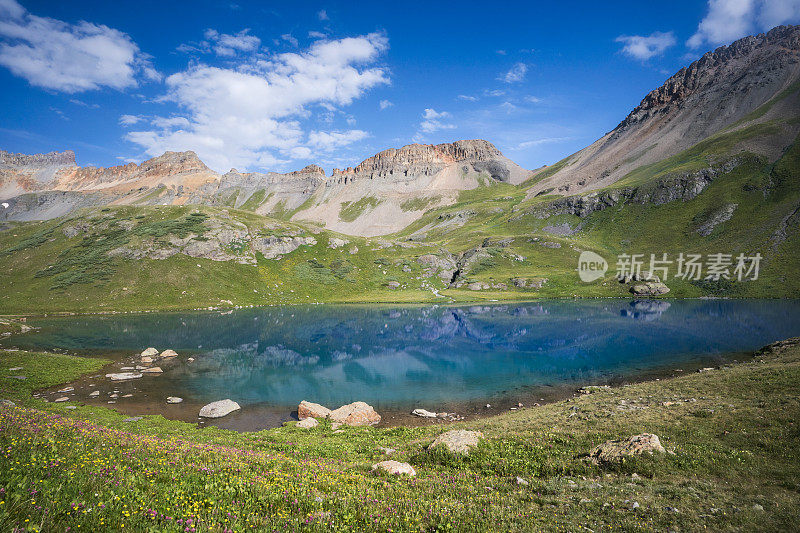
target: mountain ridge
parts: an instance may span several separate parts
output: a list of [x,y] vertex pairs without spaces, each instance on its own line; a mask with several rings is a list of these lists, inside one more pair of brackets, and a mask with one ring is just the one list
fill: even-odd
[[[401,229],[421,214],[402,209],[400,203],[436,194],[445,203],[454,201],[459,191],[479,186],[482,179],[521,183],[530,173],[508,159],[490,142],[483,140],[461,140],[437,145],[410,144],[398,149],[388,149],[366,159],[354,167],[334,169],[328,177],[320,166],[313,164],[289,173],[265,172],[240,172],[234,169],[222,175],[208,168],[193,151],[169,152],[138,164],[130,163],[113,167],[79,167],[74,164],[74,152],[62,152],[71,156],[42,155],[6,157],[10,161],[0,183],[0,199],[9,200],[12,209],[0,213],[0,217],[34,219],[38,216],[29,210],[38,208],[43,216],[61,216],[76,206],[84,207],[95,202],[114,204],[202,204],[238,207],[246,204],[258,213],[292,216],[304,205],[306,218],[320,222],[332,229],[367,234],[389,233]],[[340,214],[346,204],[375,195],[389,195],[386,201],[397,214],[390,225],[361,220],[343,221]],[[37,165],[51,169],[49,179],[29,180],[30,168]],[[28,193],[40,195],[43,202],[20,202],[13,197]],[[43,194],[54,191],[92,195],[92,199]],[[12,164],[12,160],[26,162],[25,171]],[[51,161],[60,157],[70,164],[54,165]],[[63,202],[60,207],[51,208],[47,202]],[[24,216],[14,209],[18,206],[26,208]],[[466,164],[458,170],[454,168],[461,163]]]
[[[674,156],[706,139],[730,130],[735,131],[754,124],[779,123],[780,130],[765,135],[762,129],[754,147],[745,137],[727,152],[734,153],[742,149],[749,149],[774,160],[789,146],[800,131],[800,124],[785,119],[800,116],[800,26],[779,26],[765,33],[746,37],[707,53],[670,77],[659,87],[650,91],[634,109],[612,130],[590,145],[560,161],[557,168],[548,172],[530,191],[529,198],[549,189],[562,194],[575,194],[611,186],[636,169]],[[764,111],[758,116],[750,116],[760,109]]]
[[[383,150],[352,167],[334,168],[328,176],[322,168],[313,164],[292,172],[240,172],[234,169],[222,175],[209,169],[194,152],[169,152],[141,163],[106,168],[76,167],[71,151],[29,156],[0,152],[0,197],[10,206],[0,212],[0,219],[36,219],[62,215],[74,209],[94,205],[205,205],[239,208],[280,219],[310,222],[340,233],[367,237],[397,233],[432,211],[456,204],[464,193],[486,185],[509,185],[523,188],[527,203],[545,201],[552,195],[571,197],[605,189],[626,187],[661,177],[671,169],[690,174],[726,167],[726,161],[744,151],[774,162],[800,135],[800,26],[779,26],[765,33],[744,38],[707,53],[668,78],[665,83],[646,94],[639,104],[612,130],[588,146],[556,164],[529,172],[507,158],[489,141],[476,139],[431,145],[415,144]],[[514,206],[514,210],[528,212],[527,206]],[[26,193],[36,196],[32,199],[21,198]]]

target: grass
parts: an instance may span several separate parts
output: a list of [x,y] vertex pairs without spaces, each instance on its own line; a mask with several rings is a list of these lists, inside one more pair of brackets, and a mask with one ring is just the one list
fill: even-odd
[[253,211],[258,207],[265,201],[266,197],[266,191],[262,189],[255,191],[241,206],[240,209],[244,210]]
[[381,200],[375,197],[367,196],[353,202],[342,202],[339,217],[341,221],[348,222],[352,222],[366,212],[372,210],[380,204]]
[[[17,407],[0,406],[0,454],[5,467],[0,469],[0,526],[5,530],[83,530],[184,531],[303,530],[320,531],[461,531],[700,530],[788,531],[797,529],[800,504],[800,397],[800,347],[795,344],[760,353],[754,359],[715,370],[605,390],[559,402],[465,423],[409,428],[348,428],[336,434],[326,421],[312,431],[286,427],[242,435],[213,428],[203,429],[153,416],[128,424],[123,416],[102,407],[86,406],[73,397],[74,410],[30,397],[33,389],[55,385],[100,368],[106,362],[63,355],[0,351],[0,395],[17,403]],[[593,445],[643,432],[655,432],[672,455],[636,458],[615,465],[597,466],[584,458]],[[487,439],[466,458],[425,450],[437,433],[454,428],[481,430]],[[391,458],[414,465],[416,479],[371,474],[370,465],[385,458],[378,446],[396,448]],[[27,381],[8,379],[8,368],[22,365]],[[521,476],[530,484],[517,485],[515,477]]]
[[430,196],[428,197],[421,197],[413,198],[403,201],[400,206],[402,211],[406,212],[409,211],[426,211],[429,205],[438,203],[442,198],[439,196]]

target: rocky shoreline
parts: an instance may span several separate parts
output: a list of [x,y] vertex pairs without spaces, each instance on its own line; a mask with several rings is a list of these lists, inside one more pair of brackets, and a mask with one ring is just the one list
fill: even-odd
[[[297,409],[263,404],[240,406],[234,396],[207,403],[175,396],[167,382],[162,381],[181,360],[190,365],[195,360],[193,356],[180,355],[172,350],[159,351],[150,347],[139,354],[107,365],[100,373],[33,393],[35,398],[48,402],[103,406],[129,416],[131,422],[140,420],[143,416],[158,415],[203,427],[212,426],[240,432],[259,431],[298,422],[303,429],[317,426],[308,420],[328,420],[333,424],[355,426],[372,425],[380,427],[415,427],[433,425],[449,425],[456,422],[479,420],[511,412],[533,409],[549,404],[578,397],[608,388],[672,378],[694,372],[712,370],[724,364],[747,360],[752,354],[739,352],[697,361],[679,368],[659,368],[591,384],[567,383],[557,386],[527,388],[498,397],[404,408],[388,407],[377,410],[367,403],[359,401],[344,405],[334,410],[307,400],[300,402]],[[164,391],[156,397],[152,388],[142,389],[137,383],[152,379],[159,379],[156,391]],[[147,372],[148,368],[161,370]]]

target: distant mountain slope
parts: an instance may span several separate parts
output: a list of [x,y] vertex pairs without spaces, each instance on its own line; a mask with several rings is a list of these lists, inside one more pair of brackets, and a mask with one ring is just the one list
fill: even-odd
[[[467,140],[437,145],[412,145],[384,151],[364,161],[354,168],[335,169],[329,178],[320,166],[310,165],[299,171],[286,173],[240,173],[234,169],[221,176],[211,170],[192,152],[168,152],[138,165],[133,163],[109,168],[77,167],[73,152],[28,156],[0,151],[0,197],[10,206],[0,211],[0,220],[27,220],[48,219],[63,215],[79,207],[110,205],[176,205],[191,204],[236,207],[284,219],[293,218],[318,222],[333,230],[364,236],[387,234],[402,229],[432,207],[452,204],[460,192],[491,182],[520,183],[529,177],[529,172],[503,156],[491,143],[481,140]],[[373,211],[380,204],[379,214]]]
[[708,53],[671,77],[660,87],[650,92],[634,110],[613,130],[589,146],[538,174],[539,180],[530,190],[529,197],[545,192],[572,194],[603,188],[613,184],[635,171],[677,155],[705,140],[726,134],[730,140],[718,156],[732,155],[744,150],[764,156],[774,162],[793,141],[800,129],[800,26],[780,26],[764,34],[747,37]]

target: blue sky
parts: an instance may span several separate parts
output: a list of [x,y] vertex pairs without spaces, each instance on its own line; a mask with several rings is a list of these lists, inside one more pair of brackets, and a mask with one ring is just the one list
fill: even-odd
[[73,149],[80,165],[108,166],[143,160],[169,150],[195,150],[214,170],[293,170],[314,162],[327,169],[354,165],[380,150],[413,142],[436,143],[468,138],[485,138],[527,169],[554,163],[613,129],[647,92],[707,50],[779,24],[800,22],[800,0],[717,0],[663,4],[639,2],[373,2],[214,2],[203,0],[191,2],[60,2],[0,0],[0,149],[28,153]]

